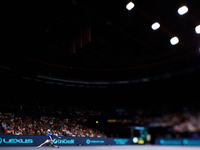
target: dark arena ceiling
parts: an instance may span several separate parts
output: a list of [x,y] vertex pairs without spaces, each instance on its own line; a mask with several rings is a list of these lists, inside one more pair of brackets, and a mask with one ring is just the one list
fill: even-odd
[[[13,4],[5,4],[3,18],[3,32],[5,35],[5,41],[1,57],[1,73],[5,75],[18,76],[24,79],[39,81],[45,81],[46,83],[57,84],[55,83],[63,84],[68,86],[80,84],[79,86],[92,87],[92,85],[104,87],[109,84],[125,84],[141,82],[145,82],[189,74],[195,74],[200,72],[200,34],[195,33],[195,29],[200,23],[200,0],[131,0],[136,6],[131,10],[127,10],[126,5],[131,1],[125,0],[70,0],[66,1],[49,1],[44,3],[28,2]],[[188,12],[183,15],[179,15],[177,11],[180,7],[184,5],[188,7]],[[178,37],[179,43],[175,45],[171,45],[170,40],[174,36]],[[159,22],[160,28],[156,30],[152,30],[151,26],[155,22]]]

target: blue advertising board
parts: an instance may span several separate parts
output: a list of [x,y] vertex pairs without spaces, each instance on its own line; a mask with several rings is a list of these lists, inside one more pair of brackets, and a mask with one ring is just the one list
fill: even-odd
[[178,145],[193,146],[200,146],[200,139],[197,139],[183,138],[178,139],[174,138],[170,139],[166,138],[158,138],[155,140],[155,144],[158,145]]
[[[54,137],[53,142],[56,145],[63,146],[67,146],[88,145],[86,146],[95,145],[131,145],[132,143],[131,138],[99,138],[81,137],[62,137],[61,139],[55,138]],[[0,147],[3,146],[37,146],[46,141],[47,137],[48,136],[31,136],[9,135],[0,135]]]

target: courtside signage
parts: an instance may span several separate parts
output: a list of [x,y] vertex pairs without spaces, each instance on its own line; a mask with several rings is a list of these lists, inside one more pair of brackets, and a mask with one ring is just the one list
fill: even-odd
[[1,139],[3,138],[0,138],[0,145],[3,141],[3,143],[33,143],[33,139],[16,139],[12,138],[7,140],[5,138]]
[[87,139],[86,142],[88,145],[92,143],[98,144],[102,144],[106,142],[103,140],[97,140]]
[[53,143],[56,144],[75,144],[75,140],[73,139],[67,140],[69,139],[53,139]]
[[[82,137],[68,137],[62,136],[61,139],[56,138],[56,136],[53,140],[53,143],[58,146],[76,146],[80,145],[84,146],[101,145],[132,145],[131,138],[100,138]],[[25,135],[7,135],[3,134],[5,135],[0,135],[0,147],[3,146],[36,146],[36,147],[41,144],[41,142],[45,141],[47,138],[47,136],[43,136]]]
[[126,145],[128,141],[128,139],[114,139],[114,141],[116,144],[117,145]]
[[185,139],[187,138],[182,138],[178,139],[174,138],[169,139],[167,138],[158,138],[155,140],[155,144],[158,145],[180,145],[195,146],[200,146],[200,139],[191,139],[189,138]]

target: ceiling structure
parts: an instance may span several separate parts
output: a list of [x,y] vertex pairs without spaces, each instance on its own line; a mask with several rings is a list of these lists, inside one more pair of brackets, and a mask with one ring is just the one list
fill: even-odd
[[[200,0],[153,0],[149,1],[145,0],[131,0],[136,6],[131,10],[127,10],[126,5],[131,1],[125,0],[70,0],[63,2],[50,2],[41,4],[27,2],[20,4],[7,7],[4,9],[10,12],[4,17],[5,28],[8,46],[3,52],[2,58],[1,72],[14,72],[19,74],[25,78],[32,78],[35,80],[47,80],[53,82],[61,82],[77,84],[83,84],[87,81],[93,84],[119,84],[135,83],[140,81],[145,82],[154,79],[168,78],[177,75],[181,75],[185,73],[190,73],[199,72],[200,68],[200,35],[195,32],[195,27],[200,24]],[[189,11],[183,15],[178,15],[177,9],[184,5],[188,6]],[[170,45],[170,39],[175,36],[179,37],[179,43],[176,45]],[[160,22],[160,28],[156,30],[152,30],[151,25],[155,22]]]

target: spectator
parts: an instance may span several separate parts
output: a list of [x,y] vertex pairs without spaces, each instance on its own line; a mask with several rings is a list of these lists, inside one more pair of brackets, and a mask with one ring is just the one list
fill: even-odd
[[[63,119],[59,120],[58,118],[51,117],[47,117],[41,116],[40,119],[35,119],[34,117],[26,116],[15,116],[15,114],[9,113],[5,113],[2,117],[2,127],[3,127],[6,134],[23,135],[36,135],[40,136],[41,135],[45,135],[48,128],[51,128],[53,133],[56,135],[76,137],[88,137],[86,136],[95,137],[103,137],[101,133],[98,130],[98,134],[93,134],[94,132],[93,130],[79,124],[75,124],[76,120],[74,118],[73,122],[71,122],[67,119]],[[90,134],[87,133],[90,132]]]

